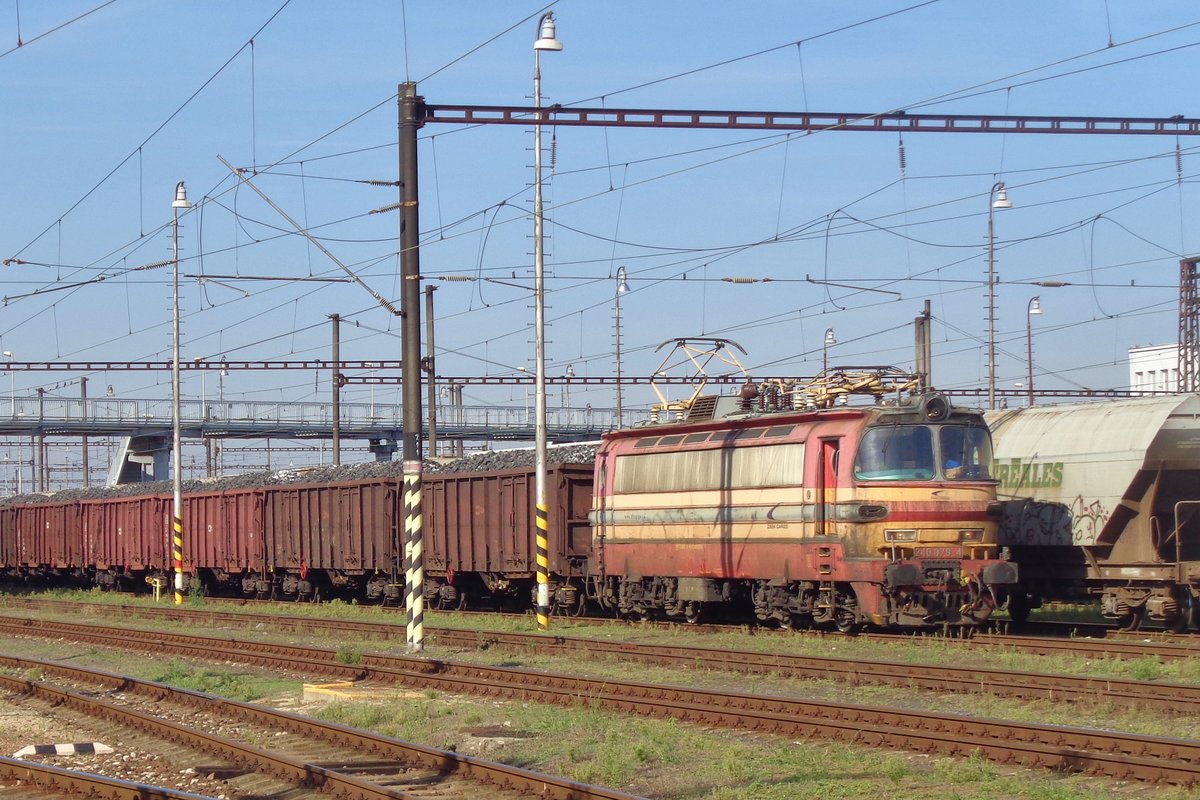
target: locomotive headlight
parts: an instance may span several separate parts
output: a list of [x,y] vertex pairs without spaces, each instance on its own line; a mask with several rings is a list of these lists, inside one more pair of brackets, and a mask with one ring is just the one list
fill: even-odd
[[916,529],[886,529],[884,532],[884,538],[885,542],[916,542],[918,537]]
[[978,542],[983,540],[983,529],[961,529],[959,532],[960,541],[965,542]]

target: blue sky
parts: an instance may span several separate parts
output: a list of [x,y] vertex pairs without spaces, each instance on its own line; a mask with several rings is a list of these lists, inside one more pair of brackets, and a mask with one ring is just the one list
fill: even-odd
[[[429,104],[530,105],[536,18],[552,7],[565,49],[543,56],[544,102],[609,107],[986,114],[1196,117],[1194,76],[1200,38],[1200,11],[1193,3],[1080,0],[1073,2],[762,2],[737,6],[689,2],[397,2],[62,0],[0,5],[3,191],[0,195],[0,256],[29,262],[4,266],[0,345],[21,360],[166,360],[170,351],[170,272],[129,270],[170,257],[171,202],[176,181],[185,180],[196,208],[183,217],[183,273],[274,277],[276,281],[184,280],[183,358],[255,360],[328,358],[328,313],[343,314],[345,359],[399,358],[398,322],[357,285],[286,280],[342,273],[250,191],[239,190],[218,157],[261,171],[254,181],[384,297],[397,298],[398,217],[366,212],[396,202],[396,190],[360,183],[397,178],[395,86],[412,79]],[[986,383],[985,273],[989,189],[1005,180],[1014,208],[996,212],[998,387],[1025,381],[1026,303],[1040,294],[1045,313],[1033,321],[1038,388],[1122,388],[1128,347],[1176,340],[1178,259],[1194,253],[1199,137],[908,133],[903,139],[905,170],[896,133],[782,134],[758,132],[546,128],[548,374],[613,375],[613,299],[617,267],[627,266],[633,291],[622,299],[624,373],[647,376],[660,365],[659,343],[683,336],[726,336],[746,348],[745,364],[757,375],[810,375],[820,369],[824,331],[837,331],[830,363],[913,365],[911,323],[927,298],[933,303],[935,383],[951,389]],[[532,368],[532,133],[527,127],[428,125],[420,133],[422,273],[436,285],[438,372],[444,376],[505,375]],[[328,375],[240,372],[226,379],[225,394],[248,399],[325,400]],[[167,395],[169,375],[109,372],[97,379],[128,398]],[[525,389],[468,387],[467,403],[524,404]],[[611,407],[613,390],[575,388],[570,403]],[[398,400],[398,389],[350,387],[347,400]],[[17,394],[69,378],[24,373],[16,377]],[[626,390],[627,407],[651,403],[649,388]],[[200,396],[200,375],[187,374],[184,394]],[[444,279],[493,277],[518,286]],[[1031,285],[1045,280],[1070,282],[1060,289]]]

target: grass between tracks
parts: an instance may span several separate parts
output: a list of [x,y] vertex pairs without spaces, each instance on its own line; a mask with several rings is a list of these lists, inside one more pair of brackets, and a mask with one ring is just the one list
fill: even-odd
[[[725,633],[701,633],[681,625],[666,629],[628,624],[599,625],[579,623],[565,618],[551,618],[552,634],[603,640],[804,655],[923,664],[1012,670],[1086,676],[1200,684],[1200,649],[1196,658],[1178,660],[1095,658],[1067,655],[1043,656],[996,648],[963,647],[961,642],[930,637],[884,641],[835,635],[820,636],[753,633],[735,630]],[[337,601],[319,604],[297,603],[241,607],[189,597],[182,608],[193,610],[233,610],[270,617],[272,613],[295,617],[360,620],[395,625],[400,638],[358,638],[348,643],[326,635],[324,644],[344,650],[343,663],[366,650],[403,649],[404,614],[376,606],[363,606]],[[428,612],[426,632],[429,647],[437,651],[437,626],[475,630],[532,633],[535,628],[534,618]],[[83,592],[57,591],[31,596],[147,608],[148,612],[156,606],[153,599],[95,591]],[[132,626],[165,630],[180,629],[181,625],[133,616],[124,618]],[[76,621],[86,621],[90,612],[85,609],[70,617]],[[265,635],[267,626],[250,625],[256,635]],[[294,634],[278,634],[288,640],[297,639]],[[160,607],[170,607],[170,600],[156,604]],[[4,609],[3,595],[0,595],[0,614]],[[186,626],[189,632],[197,632],[195,626]],[[577,659],[587,665],[591,659]]]
[[30,657],[62,659],[208,690],[234,687],[246,699],[272,698],[271,702],[330,721],[378,731],[387,735],[663,800],[871,800],[900,796],[909,800],[1150,800],[1194,800],[1198,795],[1134,784],[1123,786],[1094,779],[1007,770],[979,758],[949,759],[880,751],[843,745],[708,730],[675,722],[639,719],[584,706],[561,708],[532,703],[511,703],[426,693],[401,701],[298,706],[299,684],[237,668],[218,668],[181,661],[130,660],[128,655],[91,648],[74,650],[64,642],[23,641]]
[[[651,797],[673,800],[781,800],[785,798],[902,798],[1072,800],[1087,798],[1200,798],[1200,793],[1069,776],[1008,770],[978,758],[957,760],[711,730],[669,721],[637,719],[591,707],[560,708],[530,703],[507,703],[418,692],[409,698],[382,703],[343,703],[298,708],[298,682],[260,676],[245,668],[194,665],[182,660],[147,660],[140,656],[112,655],[93,649],[75,661],[99,660],[97,666],[243,699],[269,698],[297,710],[391,735]],[[582,658],[560,659],[492,651],[462,654],[439,651],[431,639],[431,656],[524,668],[582,672],[595,676],[782,694],[1060,724],[1090,725],[1171,735],[1193,736],[1188,720],[1083,704],[1020,703],[973,695],[942,695],[878,687],[867,682],[856,685],[650,668],[634,664]],[[1200,681],[1198,664],[1032,656],[1006,652],[970,653],[953,643],[882,643],[836,637],[816,638],[725,634],[701,636],[687,631],[556,626],[554,632],[608,639],[632,639],[708,647],[815,653],[855,658],[960,665],[977,658],[986,665],[1046,672],[1127,673],[1129,677]],[[286,614],[396,620],[394,612],[333,606],[286,608]],[[338,649],[348,659],[367,651],[402,649],[402,644],[303,636],[303,640]],[[433,624],[528,631],[529,623],[493,619],[489,625],[437,614]],[[124,620],[139,627],[182,628],[128,617]],[[21,651],[52,646],[21,639]],[[277,638],[294,642],[302,637],[282,633]],[[253,635],[276,639],[269,631],[256,630]]]

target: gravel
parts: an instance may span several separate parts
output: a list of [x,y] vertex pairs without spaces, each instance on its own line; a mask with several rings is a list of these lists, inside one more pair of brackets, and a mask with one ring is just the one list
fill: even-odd
[[[183,483],[183,493],[200,493],[295,484],[317,484],[403,477],[403,461],[375,461],[346,465],[239,474],[218,479],[190,480]],[[446,463],[441,460],[424,460],[422,469],[425,474],[519,470],[532,470],[535,465],[535,451],[532,447],[484,452]],[[24,494],[0,498],[0,506],[69,502],[75,500],[127,497],[172,493],[172,481],[154,481],[129,484],[114,488],[95,487],[84,489],[72,489],[46,494]],[[598,444],[551,445],[547,449],[547,464],[590,464],[594,462]]]

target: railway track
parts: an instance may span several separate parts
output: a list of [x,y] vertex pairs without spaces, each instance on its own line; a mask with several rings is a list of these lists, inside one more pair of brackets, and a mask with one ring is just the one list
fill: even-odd
[[[257,791],[256,795],[272,796],[297,786],[360,800],[478,797],[483,794],[499,800],[538,797],[554,800],[634,800],[632,795],[550,777],[523,769],[419,745],[254,704],[240,702],[121,675],[55,662],[0,655],[0,665],[15,670],[35,670],[85,687],[72,689],[0,673],[0,686],[21,697],[31,698],[220,758],[239,767],[271,776],[285,785]],[[211,732],[223,723],[235,723],[240,733],[250,727],[262,733],[259,738],[272,742],[269,750]],[[320,761],[311,760],[314,749],[320,750]]]
[[[445,648],[492,649],[520,654],[598,657],[657,666],[834,681],[958,693],[980,693],[1021,700],[1103,701],[1179,715],[1200,713],[1200,686],[969,667],[965,668],[873,660],[741,651],[691,646],[645,644],[528,633],[494,632],[438,627],[429,629],[429,638]],[[120,608],[123,615],[226,627],[269,628],[290,632],[318,632],[344,636],[350,634],[377,639],[404,638],[404,628],[388,623],[296,617],[267,616],[241,612],[150,608],[133,606]],[[1059,643],[1023,642],[1025,648],[1044,648],[1045,653],[1065,652]],[[71,602],[52,606],[59,610],[70,610]],[[114,607],[97,604],[96,609],[110,609]],[[1007,645],[1010,637],[1005,637],[1000,644]],[[1176,658],[1186,654],[1171,651]]]
[[1003,764],[1097,774],[1119,779],[1192,786],[1200,782],[1200,741],[997,720],[941,713],[793,699],[787,697],[698,689],[465,664],[414,657],[364,654],[359,665],[340,664],[335,650],[247,641],[229,637],[202,637],[140,630],[10,618],[0,622],[4,633],[71,639],[112,647],[131,648],[225,661],[234,660],[275,669],[299,670],[353,680],[366,680],[462,694],[575,706],[601,707],[616,711],[797,738],[821,738],[867,745],[964,757],[977,754]]
[[[55,766],[0,756],[0,791],[9,796],[26,798],[41,797],[50,799],[71,797],[90,798],[100,797],[118,800],[214,800],[211,796],[147,785],[120,779],[66,769]],[[20,783],[20,795],[15,794],[18,790],[4,788],[6,782]]]
[[[1089,657],[1126,659],[1155,658],[1166,661],[1193,658],[1200,655],[1200,637],[1145,632],[1135,635],[1109,629],[1102,638],[1083,638],[1069,634],[1082,630],[1076,626],[1062,626],[1060,636],[1040,636],[1003,632],[980,632],[969,638],[880,633],[859,633],[854,638],[877,641],[1007,649],[1039,655],[1075,654]],[[217,619],[219,615],[256,624],[269,620],[274,624],[293,624],[295,629],[353,631],[380,638],[404,638],[404,622],[388,623],[339,618],[292,617],[269,612],[287,610],[292,603],[221,598],[205,598],[205,604],[263,608],[257,612],[237,612],[212,609],[165,609],[134,604],[114,604],[8,596],[3,599],[3,605],[18,608],[72,611],[82,607],[99,611],[116,610],[123,614],[147,617],[175,613],[181,619],[190,614],[192,619]],[[682,625],[678,623],[645,621],[633,622],[604,619],[571,618],[571,623],[599,627],[645,627],[713,633],[746,632],[757,635],[806,636],[840,638],[847,635],[831,631],[787,631],[743,625]],[[519,619],[529,619],[527,615],[499,615],[488,612],[453,612],[454,615],[478,613],[482,617],[492,619],[502,616]],[[426,634],[435,638],[443,631],[459,630],[451,627],[426,624]]]

